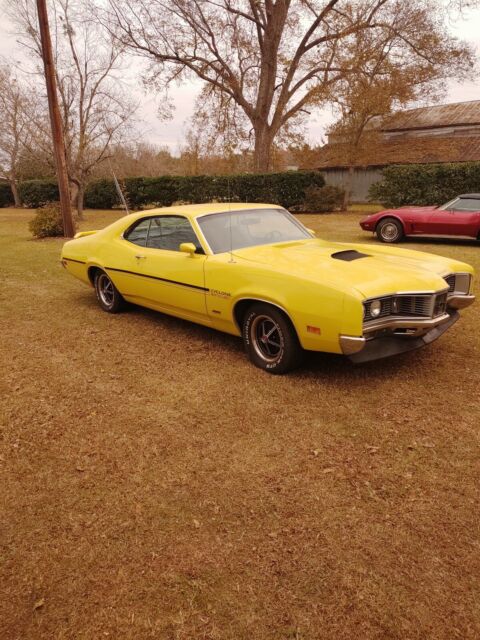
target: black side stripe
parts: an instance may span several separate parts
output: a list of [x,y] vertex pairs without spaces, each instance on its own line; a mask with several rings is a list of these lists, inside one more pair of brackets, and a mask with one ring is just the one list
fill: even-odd
[[134,275],[142,277],[161,281],[191,288],[198,290],[205,291],[209,291],[209,289],[201,286],[176,281],[168,279],[146,274],[116,268],[106,267],[104,268],[108,271],[114,271]]
[[87,262],[74,259],[68,258],[62,258],[62,259],[67,261],[76,263],[81,264],[87,264],[85,263]]

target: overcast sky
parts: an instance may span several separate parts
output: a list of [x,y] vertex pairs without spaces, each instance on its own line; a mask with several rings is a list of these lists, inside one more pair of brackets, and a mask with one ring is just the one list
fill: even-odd
[[[175,109],[172,119],[165,122],[157,118],[157,104],[155,96],[150,94],[145,94],[141,88],[132,84],[132,91],[137,94],[142,104],[139,115],[143,123],[143,127],[146,133],[145,137],[150,142],[160,145],[166,145],[176,154],[182,142],[186,121],[192,113],[196,95],[199,91],[200,84],[196,82],[173,88],[170,93]],[[465,14],[465,19],[452,24],[451,29],[453,34],[474,44],[480,58],[480,9],[476,9]],[[0,54],[4,60],[17,60],[21,58],[21,53],[16,43],[15,37],[10,34],[11,28],[4,16],[0,15]],[[480,99],[480,77],[479,81],[463,84],[449,83],[446,102],[456,102]],[[310,118],[308,130],[308,141],[312,144],[318,144],[322,141],[326,126],[332,119],[332,114],[328,108],[321,111],[313,112]]]

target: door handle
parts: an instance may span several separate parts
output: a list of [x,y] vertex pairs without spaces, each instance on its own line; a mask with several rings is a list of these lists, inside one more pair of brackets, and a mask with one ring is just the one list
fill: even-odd
[[137,260],[144,259],[147,257],[144,255],[135,255],[135,257]]

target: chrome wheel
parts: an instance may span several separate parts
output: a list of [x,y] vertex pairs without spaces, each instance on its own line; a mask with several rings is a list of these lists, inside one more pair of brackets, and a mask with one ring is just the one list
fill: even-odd
[[101,300],[106,307],[112,307],[114,303],[115,297],[115,292],[113,284],[107,275],[103,273],[98,278],[97,284],[97,288],[98,294]]
[[279,375],[286,373],[299,365],[302,359],[303,351],[300,344],[293,324],[283,311],[267,303],[259,301],[253,303],[246,312],[242,324],[242,334],[246,351],[253,364],[259,368],[269,373]]
[[250,335],[253,346],[258,356],[267,362],[275,362],[282,353],[283,346],[283,335],[280,327],[271,317],[264,315],[257,315],[254,319],[250,327]]
[[392,222],[390,222],[383,225],[381,229],[381,235],[384,240],[388,242],[395,241],[399,235],[399,231],[397,226]]

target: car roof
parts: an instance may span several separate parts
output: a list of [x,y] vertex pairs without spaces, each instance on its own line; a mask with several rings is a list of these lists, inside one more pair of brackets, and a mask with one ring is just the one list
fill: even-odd
[[260,210],[264,209],[281,208],[280,205],[264,203],[252,203],[225,202],[221,203],[210,203],[200,204],[182,205],[150,209],[130,214],[132,219],[159,214],[168,214],[172,215],[179,214],[191,218],[196,218],[208,214],[247,210],[252,209]]

